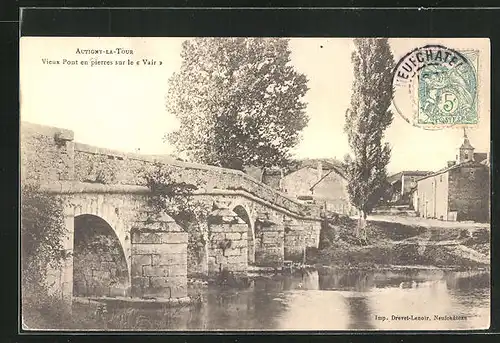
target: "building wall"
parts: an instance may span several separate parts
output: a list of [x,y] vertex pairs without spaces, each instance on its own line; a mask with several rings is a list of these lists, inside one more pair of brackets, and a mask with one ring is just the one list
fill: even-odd
[[489,216],[489,179],[488,168],[481,166],[463,166],[438,175],[427,178],[418,182],[417,197],[415,204],[421,217],[433,218],[445,220],[454,220],[463,221],[467,220],[480,221],[487,221]]
[[[330,211],[349,215],[352,211],[347,190],[347,180],[334,171],[327,170],[323,170],[321,177],[326,176],[321,182],[315,185],[319,179],[319,174],[316,168],[305,167],[284,177],[281,184],[284,192],[292,196],[312,195],[315,203]],[[313,191],[309,189],[315,184]]]
[[409,193],[412,188],[416,185],[416,180],[420,177],[413,175],[406,175],[406,174],[402,176],[403,181],[402,184],[402,190],[403,194],[405,194]]
[[449,178],[449,173],[444,173],[434,177],[436,184],[436,209],[435,218],[443,220],[448,220],[448,208],[449,186],[448,180]]
[[413,192],[412,191],[411,196],[412,206],[415,211],[419,211],[419,195],[418,190]]
[[244,168],[244,172],[251,177],[260,182],[262,181],[263,171],[263,169],[259,167],[251,166],[245,166]]
[[[430,177],[419,181],[417,185],[418,199],[418,213],[420,217],[429,217],[429,207],[432,208],[433,204],[433,179],[434,178]],[[431,204],[428,203],[431,201]]]
[[437,175],[418,181],[417,188],[417,196],[416,203],[419,216],[427,218],[435,218],[444,220],[448,220],[448,173],[444,173]]
[[316,169],[311,167],[305,167],[289,174],[283,177],[281,184],[282,190],[287,194],[294,197],[305,195],[311,195],[312,193],[310,190],[311,186],[319,180],[318,173]]
[[262,182],[263,183],[277,190],[281,190],[281,182],[283,175],[281,170],[265,169],[262,174],[261,178]]
[[321,182],[314,187],[313,194],[315,197],[319,197],[323,199],[327,199],[332,204],[341,204],[348,203],[347,180],[334,171],[326,176]]
[[394,202],[398,201],[402,196],[402,187],[401,180],[400,180],[396,182],[391,186],[391,192],[392,196],[391,197],[391,201]]
[[450,171],[449,188],[450,186],[449,209],[450,212],[456,212],[457,220],[487,221],[489,210],[489,175],[487,167],[481,166],[471,166],[458,168]]

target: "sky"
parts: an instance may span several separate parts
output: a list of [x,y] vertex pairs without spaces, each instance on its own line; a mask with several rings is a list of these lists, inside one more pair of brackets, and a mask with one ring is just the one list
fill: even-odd
[[[174,148],[163,141],[163,135],[179,127],[176,118],[166,110],[165,103],[169,77],[181,67],[181,44],[187,38],[126,38],[22,37],[20,55],[21,121],[72,129],[75,133],[75,141],[117,150],[150,154],[174,154]],[[351,59],[353,40],[348,38],[292,38],[290,42],[291,62],[297,70],[307,76],[309,89],[304,99],[308,104],[306,110],[310,120],[294,153],[297,158],[341,158],[350,151],[344,130],[345,114],[350,102],[353,77]],[[463,129],[451,128],[431,131],[412,126],[395,113],[393,122],[386,132],[386,141],[392,146],[392,155],[388,170],[393,173],[403,170],[437,170],[446,165],[446,161],[454,159],[463,135]],[[396,61],[414,48],[428,44],[441,44],[454,49],[479,50],[479,125],[466,131],[477,152],[490,152],[490,81],[489,74],[490,56],[488,39],[426,39],[391,38],[389,42]],[[77,54],[77,49],[104,49],[113,50],[117,48],[133,50],[133,55],[99,55],[101,61],[125,60],[125,65],[81,65],[80,61],[87,61],[97,55]],[[156,61],[155,65],[128,65],[127,60],[142,60],[143,58]],[[45,64],[44,60],[59,60],[61,64]],[[64,59],[78,64],[62,63]]]

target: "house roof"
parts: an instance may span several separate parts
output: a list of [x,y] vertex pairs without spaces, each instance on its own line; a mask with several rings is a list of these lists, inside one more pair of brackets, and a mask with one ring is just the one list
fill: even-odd
[[340,174],[345,178],[346,173],[342,162],[338,160],[329,158],[324,158],[320,159],[302,159],[293,161],[291,166],[286,174],[287,175],[304,168],[309,168],[318,169],[318,163],[321,162],[322,170],[327,171],[335,170],[336,172]]
[[463,142],[461,146],[460,145],[460,149],[474,149],[469,140],[467,134],[465,126],[463,129]]
[[346,180],[346,172],[342,162],[335,159],[327,158],[321,159],[307,159],[295,160],[292,166],[288,171],[285,176],[289,175],[295,172],[305,168],[317,169],[320,161],[321,163],[323,171],[326,171],[322,177],[310,187],[310,190],[314,189],[314,187],[321,183],[325,178],[333,172],[339,175]]
[[460,149],[474,149],[469,140],[467,137],[465,137],[463,142],[461,146],[460,145]]
[[411,170],[410,170],[406,170],[408,171],[402,171],[392,175],[388,177],[388,179],[389,183],[393,184],[400,180],[402,176],[402,175],[419,176],[424,176],[429,174],[433,172],[429,171]]
[[488,158],[488,154],[486,153],[479,153],[475,152],[473,155],[475,161],[481,162],[487,159]]
[[319,184],[329,175],[333,172],[335,172],[342,177],[342,178],[347,179],[345,174],[344,171],[339,169],[335,167],[333,167],[315,183],[310,187],[310,190],[312,190]]
[[319,162],[321,162],[323,171],[324,170],[330,170],[334,168],[343,168],[343,163],[340,161],[335,159],[329,158],[322,158],[318,159],[307,159],[297,160],[298,164],[298,168],[295,170],[301,169],[305,167],[317,168]]
[[443,168],[435,172],[418,179],[417,181],[420,181],[428,178],[434,176],[442,174],[451,170],[457,169],[463,167],[484,167],[484,164],[480,163],[476,161],[466,161],[468,162],[458,163],[448,167]]

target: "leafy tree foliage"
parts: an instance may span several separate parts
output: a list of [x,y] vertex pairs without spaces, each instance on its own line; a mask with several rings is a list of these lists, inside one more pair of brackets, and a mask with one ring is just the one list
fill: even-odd
[[386,168],[390,160],[391,151],[389,145],[382,143],[385,131],[393,121],[393,115],[389,108],[392,100],[393,90],[391,82],[394,60],[387,39],[371,38],[367,39],[354,39],[355,49],[352,55],[354,70],[353,90],[350,107],[346,114],[346,120],[345,129],[353,156],[346,156],[345,163],[349,181],[348,190],[352,204],[360,211],[360,223],[358,230],[365,227],[366,214],[370,213],[383,195],[387,173]]
[[194,201],[192,197],[193,191],[197,190],[197,186],[183,182],[177,182],[171,171],[162,164],[157,162],[152,168],[147,170],[145,174],[146,183],[152,192],[152,196],[147,200],[155,213],[165,212],[173,218],[177,223],[183,227],[194,220],[204,220],[208,214],[209,210],[202,202]]
[[41,193],[36,185],[28,183],[24,183],[21,187],[21,253],[22,273],[24,281],[38,283],[42,283],[45,278],[47,266],[57,268],[65,257],[65,251],[62,244],[61,237],[65,236],[67,232],[63,220],[63,212],[60,198],[45,193]]
[[307,125],[308,118],[304,111],[306,106],[302,99],[308,89],[305,75],[298,73],[290,63],[290,52],[287,39],[275,38],[197,38],[183,42],[181,55],[182,63],[180,71],[174,74],[169,81],[169,89],[167,97],[167,109],[176,116],[180,123],[180,129],[165,136],[178,150],[186,153],[197,162],[241,170],[246,164],[261,167],[282,166],[290,157],[289,150],[299,142],[301,130]]
[[40,192],[38,185],[32,181],[23,180],[21,187],[20,211],[21,257],[22,316],[23,326],[34,329],[44,328],[49,329],[61,328],[67,323],[69,316],[67,306],[58,294],[49,294],[48,290],[50,286],[47,282],[48,267],[58,269],[65,258],[69,257],[64,249],[61,238],[68,234],[63,219],[63,209],[60,198],[49,194]]
[[148,187],[151,189],[152,193],[148,200],[150,206],[155,214],[166,213],[174,219],[188,234],[188,248],[189,258],[195,257],[199,260],[206,242],[206,231],[202,224],[207,222],[207,218],[211,209],[204,202],[193,200],[192,195],[197,188],[195,185],[176,181],[170,170],[159,162],[145,172],[145,177]]

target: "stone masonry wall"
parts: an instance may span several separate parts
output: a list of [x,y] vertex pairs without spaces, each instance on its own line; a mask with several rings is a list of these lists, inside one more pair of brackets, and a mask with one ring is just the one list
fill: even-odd
[[169,298],[181,298],[187,296],[187,233],[181,232],[172,232],[140,230],[134,230],[132,234],[132,295],[142,297]]
[[246,223],[242,220],[233,212],[227,209],[219,210],[223,215],[212,214],[209,219],[208,240],[208,272],[210,276],[226,269],[235,273],[246,273],[248,265],[248,240],[247,235],[248,227]]
[[114,184],[139,185],[145,185],[144,171],[152,167],[154,163],[163,163],[166,168],[170,169],[175,180],[194,184],[201,190],[208,192],[215,190],[241,190],[281,208],[285,209],[299,216],[308,216],[319,217],[319,208],[301,203],[260,182],[240,171],[199,164],[183,162],[170,158],[127,153],[100,148],[73,142],[73,131],[27,123],[21,123],[21,138],[22,176],[30,176],[44,181],[65,180],[72,180],[86,182],[100,182]]
[[305,245],[307,247],[313,247],[318,248],[319,244],[319,239],[321,228],[321,224],[320,222],[308,221],[301,221],[301,225],[304,227]]
[[285,224],[284,233],[284,259],[288,261],[299,262],[303,262],[304,257],[305,245],[305,233],[303,227],[297,223],[291,223]]
[[267,222],[257,221],[255,225],[255,264],[259,266],[266,266],[277,267],[282,265],[284,260],[284,227],[281,223],[275,222]]
[[31,124],[29,125],[21,125],[20,136],[21,181],[40,181],[71,180],[74,176],[74,152],[73,133],[72,131]]
[[449,192],[448,207],[450,212],[457,212],[457,220],[461,221],[468,220],[483,222],[488,221],[490,189],[489,184],[489,175],[487,167],[482,166],[475,166],[458,168],[449,172]]
[[121,259],[121,255],[112,254],[109,252],[105,252],[98,256],[87,254],[83,259],[80,255],[78,259],[74,257],[73,268],[74,287],[73,296],[86,296],[90,295],[103,296],[125,296],[127,289],[119,286],[127,284],[128,276],[126,261]]
[[179,182],[186,182],[196,185],[200,190],[210,191],[218,189],[223,190],[243,190],[255,196],[299,215],[312,215],[320,213],[316,209],[296,201],[280,193],[268,186],[239,171],[211,166],[177,161],[173,159],[158,159],[144,155],[118,153],[110,150],[97,148],[77,143],[75,147],[75,178],[79,181],[88,181],[89,173],[93,165],[103,163],[102,155],[107,155],[107,169],[116,171],[112,183],[122,184],[145,185],[144,171],[152,167],[155,162],[160,162],[172,172],[173,179]]

